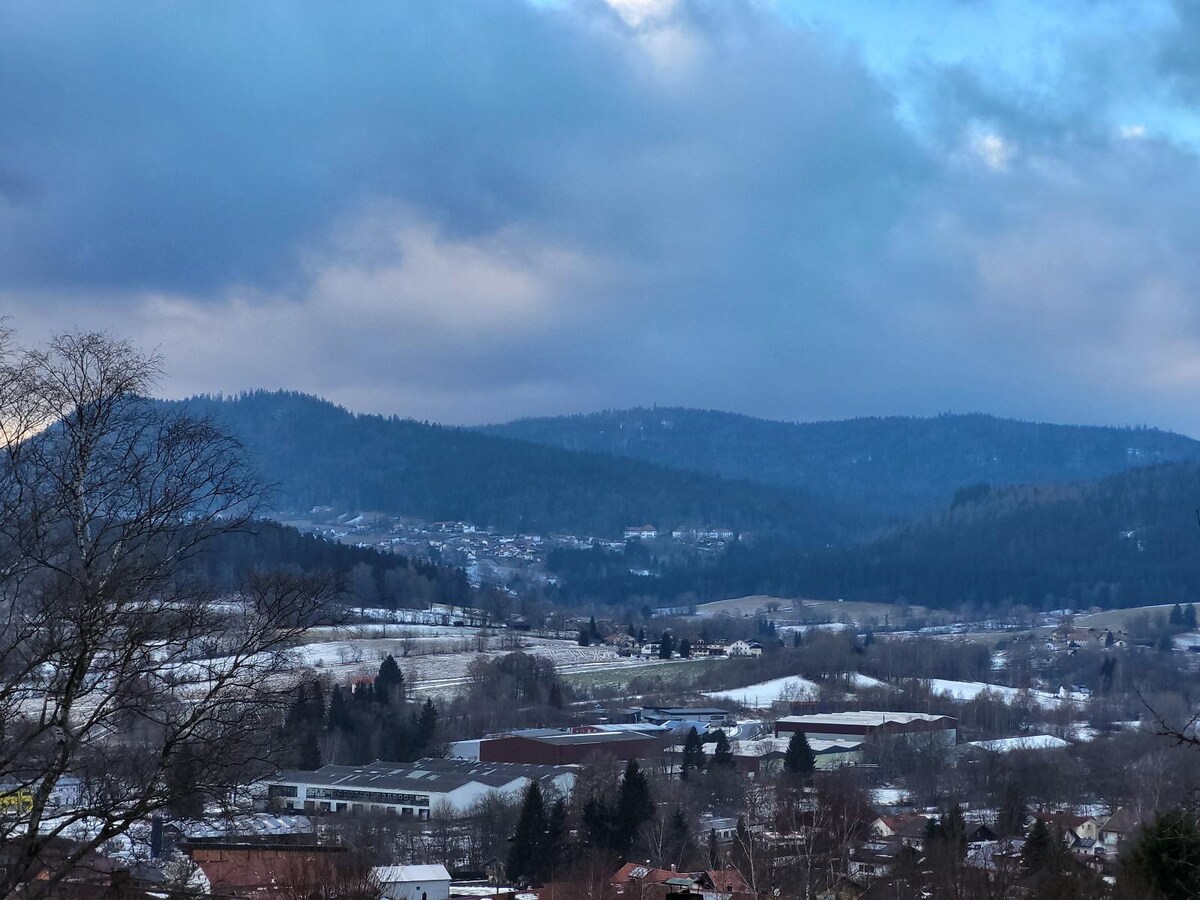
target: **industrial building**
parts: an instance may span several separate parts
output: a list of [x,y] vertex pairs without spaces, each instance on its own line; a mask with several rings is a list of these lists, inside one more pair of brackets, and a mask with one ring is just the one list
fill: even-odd
[[775,736],[789,736],[793,732],[802,732],[810,742],[817,740],[830,741],[859,741],[889,737],[910,737],[916,735],[931,735],[947,745],[953,745],[957,739],[957,720],[953,717],[923,713],[880,711],[857,711],[839,713],[789,716],[776,720]]
[[486,762],[507,762],[546,765],[564,765],[579,764],[594,754],[606,754],[623,761],[648,758],[659,750],[659,741],[648,735],[635,732],[614,732],[595,729],[584,729],[569,731],[554,729],[539,729],[482,739],[479,742],[479,760]]
[[491,793],[516,796],[534,779],[545,788],[552,788],[564,794],[569,793],[574,784],[575,769],[567,767],[483,762],[459,759],[426,758],[411,763],[377,762],[361,766],[328,765],[314,771],[287,770],[264,782],[267,801],[288,810],[312,812],[332,812],[374,810],[388,811],[403,816],[427,819],[433,807],[443,805],[460,814],[468,811],[476,801]]

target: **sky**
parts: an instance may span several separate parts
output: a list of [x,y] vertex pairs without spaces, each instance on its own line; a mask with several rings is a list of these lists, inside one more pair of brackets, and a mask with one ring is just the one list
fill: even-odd
[[468,2],[74,2],[5,0],[0,20],[0,311],[28,344],[69,329],[104,329],[162,354],[164,396],[278,387],[316,393],[351,408],[458,424],[652,404],[721,409],[786,420],[979,411],[1036,420],[1154,425],[1200,436],[1200,7],[1163,0],[909,0],[905,3],[778,0],[475,0]]

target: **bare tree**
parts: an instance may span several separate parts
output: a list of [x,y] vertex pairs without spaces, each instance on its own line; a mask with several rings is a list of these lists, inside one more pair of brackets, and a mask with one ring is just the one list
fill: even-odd
[[[69,334],[54,339],[46,349],[20,349],[8,333],[0,333],[0,793],[19,799],[0,822],[0,840],[10,848],[10,865],[0,873],[0,897],[44,895],[91,852],[151,813],[224,799],[269,757],[278,707],[291,687],[289,647],[336,592],[332,579],[256,574],[236,598],[214,596],[189,577],[189,563],[213,538],[248,526],[262,494],[237,441],[208,419],[193,417],[145,399],[159,373],[159,361],[103,334]],[[50,858],[46,850],[71,838],[73,850]],[[58,802],[67,786],[75,793],[67,805]]]

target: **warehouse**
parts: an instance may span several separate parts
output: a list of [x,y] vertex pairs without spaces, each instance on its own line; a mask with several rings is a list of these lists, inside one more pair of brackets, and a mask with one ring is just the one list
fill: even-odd
[[932,735],[947,745],[953,745],[957,738],[957,720],[953,717],[922,713],[879,711],[848,712],[784,717],[776,721],[775,730],[776,736],[787,736],[794,732],[804,733],[809,740],[842,741],[860,741],[885,737],[910,737],[916,735]]
[[479,759],[486,762],[505,762],[550,765],[578,764],[594,754],[606,754],[623,761],[647,758],[657,752],[660,743],[652,737],[635,732],[610,732],[595,730],[575,732],[546,729],[482,739],[479,743]]

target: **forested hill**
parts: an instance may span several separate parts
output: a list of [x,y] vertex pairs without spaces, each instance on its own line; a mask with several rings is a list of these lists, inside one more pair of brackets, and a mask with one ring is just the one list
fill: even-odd
[[650,523],[662,529],[683,525],[725,527],[745,531],[772,531],[805,541],[837,539],[844,531],[845,518],[825,502],[817,503],[796,490],[746,484],[703,473],[681,472],[635,460],[568,450],[405,419],[353,414],[328,402],[296,393],[255,392],[231,398],[200,397],[178,402],[198,411],[210,411],[245,442],[249,453],[266,478],[278,485],[274,504],[283,511],[306,511],[317,505],[411,516],[429,520],[462,520],[510,531],[540,532],[557,531],[619,537],[625,526]]
[[[768,543],[737,550],[719,561],[708,573],[707,595],[718,596],[771,591],[782,595],[907,602],[954,608],[967,603],[993,608],[1019,603],[1038,608],[1121,606],[1200,600],[1200,531],[1196,510],[1200,505],[1200,464],[1179,463],[1138,469],[1083,485],[977,488],[963,492],[951,509],[936,517],[898,529],[875,541],[799,555]],[[690,587],[674,583],[674,591]]]
[[1200,441],[1156,429],[1070,426],[1024,422],[978,414],[923,418],[893,417],[793,424],[719,412],[674,408],[638,409],[561,417],[528,419],[484,427],[480,431],[564,448],[625,456],[676,468],[810,491],[887,516],[902,517],[944,508],[958,488],[976,483],[1011,484],[1072,482],[1099,478],[1134,467],[1173,461],[1200,460]]
[[411,559],[401,555],[335,542],[268,521],[256,521],[242,530],[221,535],[203,545],[202,549],[183,563],[182,572],[199,577],[210,586],[223,591],[236,590],[249,571],[280,569],[319,573],[333,573],[345,577],[347,601],[357,605],[366,600],[365,605],[390,607],[426,608],[432,603],[459,605],[478,605],[479,592],[471,587],[463,570]]

